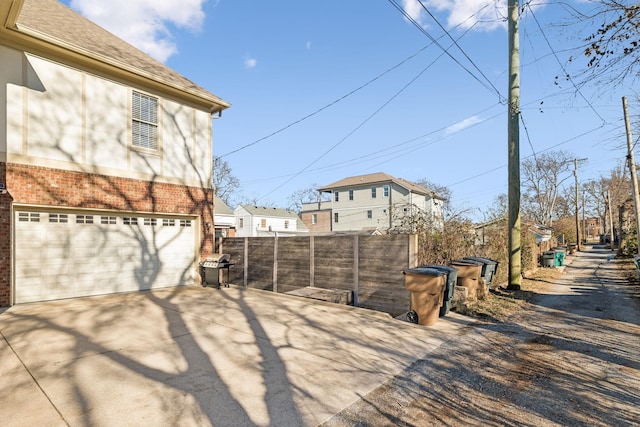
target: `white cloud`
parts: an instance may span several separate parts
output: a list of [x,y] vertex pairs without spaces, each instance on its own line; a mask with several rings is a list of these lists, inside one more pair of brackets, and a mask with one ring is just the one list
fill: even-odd
[[425,26],[424,22],[424,18],[425,14],[424,10],[420,4],[420,0],[402,0],[404,10],[409,16],[411,18],[415,21],[422,26]]
[[254,58],[246,57],[244,61],[244,65],[246,69],[251,69],[256,67],[257,65],[257,59]]
[[[463,29],[467,29],[475,25],[474,29],[489,31],[506,26],[505,18],[507,13],[506,0],[422,0],[422,3],[437,17],[436,13],[447,15],[446,22],[440,21],[443,26],[449,29],[459,25]],[[406,12],[417,22],[424,27],[429,26],[433,28],[432,19],[420,4],[420,0],[403,0],[403,6]]]
[[172,55],[177,53],[177,47],[168,27],[169,25],[192,31],[199,31],[204,21],[205,15],[201,5],[207,0],[111,0],[107,1],[99,0],[71,0],[70,6],[84,16],[158,60],[164,62]]
[[471,116],[452,125],[446,128],[444,131],[445,134],[448,135],[454,134],[474,125],[483,121],[479,116]]

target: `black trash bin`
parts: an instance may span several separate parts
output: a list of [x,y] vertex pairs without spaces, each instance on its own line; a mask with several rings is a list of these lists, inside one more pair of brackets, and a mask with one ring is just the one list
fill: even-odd
[[451,306],[454,293],[454,289],[456,285],[457,281],[458,269],[454,267],[449,266],[437,265],[424,265],[419,267],[431,268],[441,270],[447,273],[447,279],[446,281],[443,299],[443,304],[440,308],[439,313],[439,317],[443,317],[449,313]]
[[433,268],[419,267],[403,271],[405,278],[405,288],[411,292],[411,310],[407,315],[407,320],[421,325],[430,326],[434,324],[439,318],[439,310],[443,303],[444,291],[447,272]]

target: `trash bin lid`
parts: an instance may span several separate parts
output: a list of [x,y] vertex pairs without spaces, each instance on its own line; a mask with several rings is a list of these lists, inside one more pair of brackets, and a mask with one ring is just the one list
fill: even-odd
[[498,264],[498,261],[489,258],[481,257],[464,257],[463,260],[469,260],[481,262],[485,264],[491,265],[495,265]]
[[469,259],[459,259],[457,260],[452,260],[451,263],[453,266],[456,263],[468,265],[472,265],[483,266],[484,264],[483,262]]
[[403,274],[420,274],[434,276],[440,276],[445,275],[448,273],[446,271],[428,267],[421,266],[421,267],[414,268],[408,269],[403,271]]
[[420,268],[428,268],[441,270],[447,272],[447,273],[456,272],[458,269],[454,267],[441,265],[424,265],[417,267]]

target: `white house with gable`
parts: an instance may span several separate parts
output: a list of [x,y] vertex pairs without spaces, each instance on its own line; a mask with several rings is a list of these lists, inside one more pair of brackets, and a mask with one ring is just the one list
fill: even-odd
[[278,208],[248,205],[239,205],[234,211],[236,219],[236,237],[255,237],[292,236],[301,233],[308,233],[308,229],[302,222],[296,213],[288,210]]

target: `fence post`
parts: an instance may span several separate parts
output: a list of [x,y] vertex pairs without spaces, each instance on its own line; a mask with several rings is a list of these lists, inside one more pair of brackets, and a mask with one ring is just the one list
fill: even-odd
[[245,236],[244,241],[244,265],[243,284],[246,289],[248,286],[248,281],[249,261],[248,257],[249,251],[249,238]]
[[354,266],[353,271],[353,304],[356,308],[358,305],[359,278],[359,257],[360,249],[359,244],[360,238],[359,240],[359,235],[355,235],[354,237],[353,262]]
[[310,273],[310,287],[314,287],[315,285],[315,241],[314,236],[309,236],[310,238],[310,269],[309,267]]
[[279,292],[278,291],[278,237],[277,234],[274,238],[274,247],[273,252],[274,256],[273,269],[273,278],[272,291],[275,293]]

